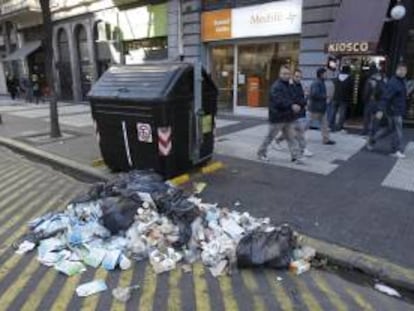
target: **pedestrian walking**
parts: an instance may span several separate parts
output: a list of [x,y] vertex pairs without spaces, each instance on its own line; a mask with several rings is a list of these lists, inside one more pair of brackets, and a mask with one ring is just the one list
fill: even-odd
[[353,95],[354,84],[354,80],[351,74],[351,67],[346,65],[342,69],[338,77],[334,79],[334,89],[332,113],[330,123],[330,127],[332,131],[338,131],[343,130],[346,118],[347,112],[352,103]]
[[323,144],[330,145],[334,145],[336,142],[330,139],[327,112],[327,93],[325,81],[327,76],[326,68],[319,68],[317,71],[317,79],[312,83],[310,93],[310,105],[311,119],[319,121],[323,140]]
[[362,135],[364,136],[373,137],[374,133],[376,130],[374,124],[376,122],[375,115],[378,110],[379,105],[382,98],[384,96],[386,83],[383,75],[379,71],[375,65],[370,68],[371,74],[367,80],[365,84],[363,92],[364,110],[363,130]]
[[[306,99],[303,86],[301,82],[302,78],[302,72],[300,69],[296,69],[290,84],[293,98],[293,102],[301,107],[300,111],[297,113],[295,113],[295,119],[294,126],[296,137],[297,142],[300,149],[301,155],[307,157],[312,157],[313,153],[307,149],[307,145],[306,138],[305,134],[308,127],[308,121],[306,117],[307,100]],[[278,135],[275,140],[277,145],[276,149],[281,150],[280,143],[286,138],[282,135]]]
[[18,85],[15,78],[11,75],[8,75],[7,80],[7,87],[8,93],[9,93],[12,100],[15,100],[18,92]]
[[291,73],[290,69],[286,66],[282,66],[279,75],[279,79],[272,84],[270,92],[269,113],[269,131],[258,151],[258,158],[263,161],[268,161],[267,152],[269,146],[281,131],[288,144],[292,162],[299,164],[303,163],[301,159],[301,155],[295,135],[294,125],[295,115],[301,111],[301,106],[294,102],[290,83]]
[[33,74],[32,77],[31,81],[32,83],[33,94],[35,101],[36,104],[40,104],[39,103],[41,96],[41,90],[39,78],[37,74]]
[[24,91],[25,95],[25,100],[27,103],[31,103],[33,100],[33,87],[31,79],[27,76],[26,76],[22,78],[21,85]]
[[397,66],[395,75],[388,82],[385,88],[385,91],[380,102],[379,108],[376,114],[376,123],[375,127],[379,126],[381,119],[385,116],[387,120],[387,126],[376,131],[374,127],[375,132],[369,139],[367,145],[367,150],[373,150],[375,145],[379,140],[391,135],[392,137],[391,143],[392,153],[391,155],[398,158],[405,158],[403,151],[403,117],[406,112],[407,91],[406,80],[405,80],[407,73],[407,66],[401,63]]

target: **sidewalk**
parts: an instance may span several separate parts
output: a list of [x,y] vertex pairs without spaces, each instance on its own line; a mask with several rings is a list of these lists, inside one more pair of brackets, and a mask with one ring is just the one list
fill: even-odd
[[[270,217],[278,222],[290,222],[296,229],[313,237],[376,256],[414,270],[412,251],[414,243],[414,175],[414,143],[409,143],[407,150],[408,159],[398,161],[382,153],[388,146],[380,146],[380,153],[369,153],[363,150],[364,141],[357,135],[335,134],[334,138],[339,142],[336,146],[323,146],[320,142],[319,132],[309,131],[310,148],[316,155],[304,166],[294,166],[289,163],[286,150],[271,152],[271,163],[257,163],[255,153],[266,130],[263,120],[225,116],[218,119],[216,158],[223,161],[228,168],[205,178],[209,185],[205,193],[207,200],[220,202],[228,206],[233,206],[235,202],[240,202],[243,210],[248,210],[256,215]],[[91,167],[93,161],[101,158],[88,106],[59,104],[62,131],[67,136],[54,142],[38,135],[48,136],[48,105],[11,105],[6,101],[0,101],[0,113],[4,119],[0,129],[0,136],[13,138],[30,144],[40,149],[75,161]],[[407,140],[414,140],[414,130],[406,130]],[[102,172],[109,173],[104,167],[99,167]]]

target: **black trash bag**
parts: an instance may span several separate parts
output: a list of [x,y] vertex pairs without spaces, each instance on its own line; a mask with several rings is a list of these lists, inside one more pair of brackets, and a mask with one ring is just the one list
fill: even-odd
[[293,252],[296,243],[293,231],[288,225],[284,225],[269,233],[263,232],[255,231],[244,237],[240,241],[237,247],[236,253],[237,255],[237,264],[239,268],[257,267],[259,266],[280,269],[287,269],[293,257]]
[[142,202],[138,202],[129,198],[121,197],[111,197],[103,200],[101,207],[103,214],[101,218],[102,223],[104,227],[108,229],[112,234],[116,234],[121,231],[125,231],[131,226],[134,221],[134,217],[136,213],[138,208],[141,206]]
[[165,184],[161,176],[151,171],[145,171],[135,170],[128,173],[119,174],[117,178],[111,181],[104,183],[100,182],[93,185],[88,192],[77,197],[70,202],[73,204],[84,203],[112,197],[122,196],[134,199],[135,201],[140,200],[138,193],[143,192],[152,194],[155,193],[163,193],[168,192],[169,186]]
[[191,224],[199,215],[199,211],[196,205],[188,201],[182,190],[170,188],[168,192],[163,194],[153,196],[153,199],[157,207],[159,213],[164,215],[172,221],[179,229],[179,239],[172,246],[175,248],[180,248],[183,246],[187,245],[192,236],[192,229]]

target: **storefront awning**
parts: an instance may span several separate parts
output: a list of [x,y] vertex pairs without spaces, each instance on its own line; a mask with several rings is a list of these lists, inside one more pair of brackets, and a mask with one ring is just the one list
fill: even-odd
[[331,29],[325,49],[327,53],[340,55],[359,54],[375,54],[377,50],[378,45],[390,3],[390,0],[347,0],[342,2],[337,14],[336,19]]
[[2,60],[4,61],[22,60],[25,58],[29,55],[36,51],[36,50],[40,48],[41,44],[41,41],[31,41],[33,42],[28,42],[23,45],[23,46],[7,56],[7,57]]

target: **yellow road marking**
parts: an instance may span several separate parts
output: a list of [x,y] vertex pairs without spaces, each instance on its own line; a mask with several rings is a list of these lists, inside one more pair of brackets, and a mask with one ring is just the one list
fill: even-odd
[[24,167],[20,167],[16,168],[16,166],[12,166],[8,165],[10,166],[5,167],[6,169],[1,171],[1,175],[3,183],[2,189],[5,189],[4,185],[7,187],[13,184],[14,181],[18,179],[18,176],[21,176],[24,172],[29,173],[34,171],[36,169]]
[[193,277],[195,297],[196,307],[196,311],[207,311],[211,310],[210,300],[208,290],[207,283],[205,277],[205,272],[204,267],[200,262],[193,264]]
[[[1,265],[0,270],[0,281],[2,281],[7,274],[18,264],[23,257],[18,255],[13,255],[9,258]],[[3,242],[7,247],[3,248],[5,249],[0,249],[0,256],[6,252],[9,248],[9,245],[13,243],[20,235],[26,231],[26,229],[23,225],[19,230],[15,231],[7,240]],[[62,196],[61,193],[60,195],[53,197],[43,208],[38,211],[38,213],[41,213],[55,204]]]
[[238,310],[238,306],[236,300],[234,296],[233,291],[231,280],[231,277],[227,276],[222,276],[218,278],[218,280],[219,284],[222,295],[225,310],[230,311],[236,311]]
[[92,165],[93,167],[97,167],[104,166],[104,164],[105,164],[103,159],[101,157],[100,159],[96,159],[92,161]]
[[[36,207],[47,200],[48,197],[56,191],[58,191],[60,187],[64,186],[65,181],[61,180],[57,180],[51,187],[47,189],[39,189],[42,193],[41,195],[37,196],[35,200],[30,201],[24,208],[18,204],[14,205],[8,210],[7,215],[14,214],[14,216],[8,219],[6,223],[2,224],[0,227],[0,235],[5,233],[9,229],[15,225],[21,220],[28,214],[33,211],[33,208]],[[33,192],[31,196],[22,196],[20,201],[24,201],[33,196],[36,196],[37,192]],[[2,220],[5,216],[3,213],[0,218]],[[17,210],[20,211],[17,213],[12,213]]]
[[374,311],[374,309],[363,297],[363,296],[356,292],[352,289],[351,288],[347,288],[346,291],[352,298],[359,307],[364,311]]
[[154,302],[157,283],[157,277],[150,264],[148,263],[145,269],[145,274],[144,279],[141,286],[141,294],[139,306],[137,310],[142,311],[152,311],[153,309],[153,304]]
[[[15,209],[20,206],[24,202],[31,202],[27,200],[39,193],[33,189],[32,191],[33,184],[29,183],[23,186],[21,185],[28,181],[27,179],[23,179],[19,184],[12,188],[16,189],[9,188],[9,194],[12,193],[11,195],[6,195],[8,199],[1,200],[0,207],[0,221],[3,221],[4,219],[8,219],[9,214]],[[39,176],[32,180],[35,182],[40,182],[43,177]]]
[[182,185],[190,181],[190,175],[186,174],[184,174],[179,176],[178,176],[168,181],[173,185],[176,186],[178,186]]
[[309,290],[305,283],[300,278],[300,276],[293,276],[293,278],[292,278],[297,286],[299,292],[304,302],[308,309],[308,310],[315,311],[323,310],[315,298]]
[[242,270],[241,273],[243,281],[244,284],[251,294],[253,298],[254,310],[262,311],[267,310],[262,298],[258,293],[259,293],[259,288],[257,283],[251,270]]
[[39,263],[35,257],[33,257],[28,265],[24,268],[23,272],[19,274],[15,281],[13,283],[9,284],[7,290],[6,290],[0,294],[0,305],[6,309],[7,309],[17,296],[24,288],[29,280],[35,272],[39,267]]
[[48,269],[48,270],[41,280],[39,280],[35,289],[34,289],[26,300],[25,304],[22,306],[21,311],[28,311],[37,310],[43,298],[47,293],[56,279],[58,273],[54,270],[52,269]]
[[223,168],[224,166],[225,165],[221,162],[217,161],[201,168],[202,175],[203,174],[209,174],[214,172],[218,170]]
[[320,290],[326,295],[332,304],[337,310],[342,311],[347,311],[348,309],[344,302],[341,300],[337,293],[333,291],[325,280],[319,272],[313,271],[311,273],[312,278],[314,279],[315,283]]
[[[133,277],[134,268],[130,268],[129,270],[123,271],[121,273],[119,281],[117,286],[120,287],[128,287],[132,285],[139,285],[137,284],[131,284]],[[121,302],[114,299],[113,300],[111,310],[116,311],[122,311],[126,309],[126,304]],[[136,294],[137,290],[134,290],[133,293]],[[134,263],[132,267],[135,267]]]
[[[5,196],[8,198],[10,194],[14,192],[14,190],[18,189],[27,182],[28,178],[33,178],[31,177],[36,176],[37,171],[35,170],[28,170],[26,171],[21,171],[9,178],[3,183],[0,184],[0,188],[2,189],[0,192],[0,200],[1,206],[4,206],[3,200]],[[6,177],[2,176],[3,181]]]
[[65,281],[64,285],[61,290],[54,298],[56,299],[53,304],[50,310],[66,310],[69,304],[72,299],[76,294],[75,291],[80,281],[81,275],[79,274],[68,278]]
[[[29,296],[26,302],[23,306],[21,310],[26,311],[36,310],[40,304],[44,296],[45,296],[56,279],[58,274],[55,270],[49,269],[43,277],[44,278],[40,279],[36,288]],[[70,190],[65,191],[63,197],[68,199],[71,195],[72,188],[68,189]],[[62,297],[59,294],[58,297]]]
[[278,282],[276,278],[276,274],[268,271],[266,271],[266,277],[275,297],[277,301],[283,310],[288,311],[292,311],[294,310],[292,301],[281,284],[281,283]]
[[178,267],[177,269],[170,271],[169,280],[169,294],[167,308],[170,311],[179,311],[182,309],[181,306],[181,298],[180,285],[180,281],[182,277],[182,271],[181,267]]
[[[99,293],[83,298],[84,300],[82,304],[81,310],[86,310],[90,311],[93,310],[97,310],[97,306],[99,301],[100,296],[101,298],[101,293]],[[101,280],[105,281],[108,275],[108,271],[103,268],[99,268],[95,273],[94,278],[90,281],[97,280]],[[104,294],[108,294],[109,291]]]

